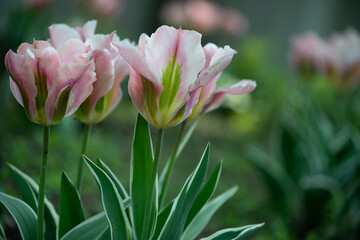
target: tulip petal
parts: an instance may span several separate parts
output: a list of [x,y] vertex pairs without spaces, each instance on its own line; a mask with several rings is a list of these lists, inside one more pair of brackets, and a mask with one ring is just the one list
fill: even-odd
[[150,39],[148,35],[144,33],[142,34],[141,34],[138,42],[138,46],[139,50],[144,54],[145,57],[145,50],[149,40]]
[[91,95],[91,107],[89,108],[93,109],[98,100],[109,92],[113,86],[115,73],[114,68],[114,64],[112,61],[112,59],[109,51],[105,49],[106,50],[95,50],[93,53],[94,57],[96,77],[96,81],[93,84],[93,91]]
[[[125,41],[123,41],[119,44],[114,44],[118,49],[120,54],[123,58],[134,70],[134,72],[136,72],[142,75],[145,80],[150,81],[154,86],[156,91],[156,95],[158,96],[162,93],[163,88],[160,82],[155,78],[154,73],[150,69],[145,61],[145,59],[142,52],[136,47],[130,43]],[[136,79],[138,78],[137,76]]]
[[71,39],[67,41],[58,49],[59,56],[62,64],[66,64],[71,62],[84,64],[88,62],[90,56],[87,54],[90,50],[90,48],[84,44],[81,40],[75,39]]
[[59,48],[62,45],[68,40],[73,39],[77,39],[82,40],[81,36],[78,31],[77,31],[73,28],[72,28],[65,24],[54,24],[49,27],[49,31],[50,35],[51,43],[55,48]]
[[41,72],[37,74],[43,74],[46,76],[47,90],[49,89],[53,81],[54,76],[56,71],[60,65],[60,59],[56,50],[52,47],[46,47],[42,52],[42,54],[38,61],[39,61],[39,66],[37,70]]
[[97,34],[85,40],[85,45],[90,46],[90,47],[93,51],[99,49],[108,49],[110,48],[110,44],[112,41],[114,35],[112,34],[107,35],[101,34]]
[[35,85],[35,81],[33,73],[32,73],[30,65],[25,56],[17,54],[10,50],[5,57],[5,64],[11,78],[16,84],[21,94],[23,104],[25,108],[26,112],[30,118],[30,119],[34,119],[36,112],[36,104],[35,99],[37,94],[37,90]]
[[205,108],[207,112],[211,111],[219,107],[225,99],[226,95],[226,94],[239,95],[248,93],[252,91],[256,88],[256,82],[251,80],[243,80],[229,87],[220,88],[215,91],[213,96],[212,98],[206,106]]
[[180,73],[181,84],[180,82],[179,94],[181,95],[185,94],[190,86],[195,83],[198,73],[203,69],[205,62],[205,57],[204,52],[201,46],[201,34],[194,31],[189,31],[166,26],[161,26],[155,33],[151,35],[146,47],[145,54],[146,61],[149,67],[153,71],[156,78],[164,80],[162,79],[164,70],[168,67],[170,61],[174,58],[177,64],[181,67]]
[[91,20],[87,22],[81,28],[79,27],[75,29],[80,33],[80,34],[83,41],[84,41],[89,38],[93,36],[94,35],[97,24],[97,21],[95,20]]
[[[75,63],[65,64],[60,66],[55,74],[53,82],[50,87],[48,97],[46,101],[45,110],[48,122],[54,124],[62,118],[69,114],[69,112],[73,113],[76,109],[89,95],[92,89],[92,83],[95,79],[94,67],[94,63],[92,62],[88,64],[81,64]],[[64,93],[68,95],[68,98],[64,98],[65,102],[59,102],[60,95]],[[78,100],[75,96],[79,96]],[[78,86],[75,88],[76,84]]]
[[233,57],[236,53],[236,51],[232,49],[228,46],[223,47],[225,48],[219,48],[214,54],[211,58],[211,60],[207,69],[203,70],[199,75],[198,79],[197,86],[202,86],[206,84],[212,80],[214,78],[228,66],[232,60]]
[[21,93],[17,85],[11,78],[12,77],[9,77],[10,87],[12,93],[15,98],[19,103],[20,105],[24,107],[24,104],[22,98]]
[[91,93],[93,89],[92,83],[96,81],[95,66],[94,62],[92,60],[88,65],[87,69],[81,77],[75,84],[70,93],[68,107],[66,112],[65,117],[70,115],[74,113],[78,108],[88,97]]

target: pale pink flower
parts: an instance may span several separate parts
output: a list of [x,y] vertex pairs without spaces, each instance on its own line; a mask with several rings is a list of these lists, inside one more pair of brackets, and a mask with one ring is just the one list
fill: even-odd
[[292,47],[291,51],[290,60],[293,66],[300,71],[311,72],[319,72],[324,73],[328,70],[326,68],[329,57],[328,48],[327,44],[314,33],[309,33],[299,36],[293,37],[291,41],[291,47]]
[[[206,63],[204,50],[201,45],[201,36],[198,32],[179,29],[166,26],[162,26],[153,34],[149,38],[145,33],[140,36],[138,47],[135,47],[128,44],[122,44],[118,45],[119,51],[123,58],[127,61],[130,66],[129,94],[135,106],[148,122],[158,128],[167,128],[179,124],[191,114],[193,107],[197,101],[197,96],[189,94],[194,90],[208,83],[231,62],[232,56],[235,52],[226,48],[218,53],[211,62]],[[230,50],[231,54],[227,54]]]
[[[54,46],[74,38],[83,41],[85,45],[90,47],[91,51],[90,52],[95,64],[96,80],[92,85],[93,86],[93,90],[91,94],[75,113],[73,117],[83,122],[89,124],[97,123],[105,118],[108,114],[112,112],[121,100],[122,94],[120,85],[129,73],[129,69],[128,65],[121,57],[115,44],[121,44],[119,37],[114,33],[108,35],[94,34],[96,25],[96,21],[88,21],[83,27],[74,29],[64,24],[56,24],[49,27],[51,39],[50,40]],[[127,42],[129,40],[123,40]]]
[[74,113],[80,105],[90,94],[92,90],[92,84],[95,80],[95,65],[93,60],[90,60],[90,48],[78,39],[73,39],[66,42],[56,49],[48,42],[44,41],[34,41],[33,45],[26,43],[22,43],[15,54],[11,49],[7,52],[5,59],[5,64],[10,76],[10,87],[13,94],[17,101],[23,106],[28,117],[31,121],[44,125],[53,125],[58,123],[61,119]]
[[[196,89],[190,93],[191,97],[195,99],[196,104],[193,108],[191,113],[187,120],[194,119],[200,116],[204,113],[211,111],[219,107],[223,102],[225,100],[226,94],[236,95],[240,95],[248,93],[254,90],[256,86],[255,81],[249,80],[242,80],[233,85],[229,87],[225,87],[216,89],[216,83],[220,76],[222,72],[215,72],[215,74],[211,74],[211,81],[201,87]],[[200,74],[200,76],[207,72],[211,71],[215,64],[219,62],[220,58],[223,63],[225,68],[231,61],[233,56],[236,52],[228,46],[226,46],[223,48],[219,48],[214,44],[209,44],[205,45],[204,50],[206,58],[206,62],[204,68]]]
[[187,26],[195,29],[203,33],[221,32],[233,36],[239,36],[246,32],[248,27],[248,22],[244,15],[237,10],[232,8],[225,8],[211,1],[201,0],[193,0],[184,2],[172,1],[165,4],[161,10],[161,17],[164,21],[173,25],[182,26]]

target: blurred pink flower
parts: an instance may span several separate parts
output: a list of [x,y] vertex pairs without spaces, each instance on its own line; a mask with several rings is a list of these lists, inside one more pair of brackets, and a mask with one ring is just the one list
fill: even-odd
[[90,8],[91,11],[98,17],[108,18],[115,17],[119,16],[124,7],[124,3],[123,0],[80,0],[83,4]]
[[[129,68],[127,63],[120,57],[118,50],[113,44],[122,44],[115,32],[108,35],[94,34],[96,26],[96,21],[89,21],[82,27],[72,28],[64,24],[56,24],[49,27],[51,39],[50,40],[52,44],[56,47],[71,39],[78,39],[84,42],[85,45],[90,47],[91,56],[94,60],[96,76],[96,81],[92,83],[93,89],[91,94],[75,113],[74,117],[82,122],[89,124],[93,124],[102,120],[117,106],[121,99],[122,93],[120,85],[129,73]],[[127,42],[129,40],[123,40]]]
[[203,86],[194,90],[190,94],[195,100],[196,103],[190,115],[186,120],[194,119],[202,115],[203,113],[211,111],[219,107],[223,102],[225,100],[226,94],[239,95],[245,94],[250,92],[254,90],[256,86],[255,81],[249,80],[244,80],[240,81],[233,85],[229,87],[225,87],[216,89],[216,83],[221,73],[217,71],[213,74],[209,74],[209,72],[217,63],[218,65],[220,58],[223,65],[221,68],[224,69],[231,61],[233,56],[236,52],[228,46],[226,46],[223,48],[219,48],[214,44],[209,43],[203,48],[205,53],[206,61],[204,68],[200,74],[200,77],[204,72],[206,75],[210,75],[211,80]]
[[214,78],[230,63],[235,51],[228,47],[220,50],[208,61],[206,61],[206,54],[201,45],[201,36],[198,32],[172,28],[167,26],[162,26],[153,34],[149,37],[145,34],[141,35],[139,40],[138,47],[127,44],[122,44],[118,45],[119,51],[123,58],[127,61],[130,66],[129,94],[135,106],[148,122],[158,128],[169,128],[182,122],[191,114],[192,110],[198,99],[199,94],[189,94],[194,90],[207,84]]
[[92,90],[92,84],[95,80],[95,65],[93,60],[90,60],[90,48],[78,39],[71,39],[56,49],[49,42],[43,41],[34,41],[33,45],[26,43],[22,43],[15,54],[11,49],[7,52],[5,59],[5,64],[10,76],[10,87],[13,94],[16,99],[24,108],[29,119],[36,123],[43,125],[53,125],[58,123],[61,119],[74,113],[90,94]]
[[314,34],[307,34],[293,38],[291,44],[292,48],[291,55],[291,62],[296,69],[301,72],[307,71],[311,73],[316,73],[321,74],[338,83],[338,84],[345,85],[350,84],[356,81],[360,80],[360,35],[354,30],[350,29],[341,34],[335,34],[327,40],[323,40]]
[[316,71],[324,73],[326,72],[326,64],[329,58],[328,48],[327,44],[314,33],[307,33],[300,36],[293,37],[291,41],[291,48],[292,46],[290,58],[291,63],[294,67],[300,71],[312,72]]
[[230,8],[224,8],[213,2],[204,0],[191,0],[193,1],[179,2],[173,1],[165,4],[161,11],[161,18],[166,22],[170,24],[179,26],[184,25],[197,30],[203,33],[218,32],[222,32],[229,35],[238,36],[244,33],[248,27],[247,19],[237,10]]

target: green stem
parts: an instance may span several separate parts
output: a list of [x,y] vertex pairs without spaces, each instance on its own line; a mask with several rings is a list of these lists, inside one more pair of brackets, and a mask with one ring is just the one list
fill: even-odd
[[79,158],[77,173],[77,182],[76,186],[79,192],[80,194],[81,192],[82,181],[83,169],[83,160],[82,155],[87,153],[86,152],[91,128],[91,124],[84,124],[84,133],[82,146],[80,160]]
[[159,129],[158,132],[155,154],[154,159],[153,166],[150,178],[146,201],[145,212],[142,228],[141,236],[141,240],[148,240],[148,236],[150,220],[155,189],[156,179],[157,174],[160,160],[161,151],[163,139],[164,131],[163,129]]
[[161,207],[165,198],[167,190],[168,183],[171,176],[174,165],[176,158],[177,153],[182,137],[186,125],[186,121],[185,121],[181,124],[180,128],[176,143],[171,156],[168,167],[164,170],[166,171],[165,176],[162,187],[159,199],[159,207]]
[[39,240],[43,240],[44,230],[44,210],[45,188],[46,180],[47,164],[48,152],[49,142],[50,130],[50,126],[44,126],[43,131],[43,154],[41,170],[40,179],[39,191],[38,200],[38,205],[37,216],[38,220],[37,229],[37,239]]

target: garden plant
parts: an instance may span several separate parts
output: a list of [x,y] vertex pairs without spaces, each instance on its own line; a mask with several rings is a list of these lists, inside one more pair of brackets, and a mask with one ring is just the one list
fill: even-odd
[[[249,93],[255,89],[256,83],[251,80],[242,80],[229,87],[216,88],[216,83],[222,72],[230,63],[237,52],[228,46],[221,48],[211,43],[201,46],[201,33],[161,25],[151,36],[142,34],[137,45],[127,40],[120,40],[115,32],[107,35],[95,34],[96,21],[90,21],[81,27],[72,28],[64,24],[54,24],[49,27],[50,39],[46,41],[34,40],[32,44],[22,43],[15,53],[10,49],[5,58],[5,64],[10,77],[10,87],[13,95],[24,108],[27,117],[33,122],[43,126],[43,159],[38,161],[41,172],[39,183],[21,170],[21,166],[8,165],[21,194],[22,200],[0,191],[0,201],[8,210],[16,222],[22,238],[28,240],[55,239],[68,240],[111,239],[116,240],[135,239],[139,240],[156,239],[174,239],[189,240],[197,238],[215,213],[237,190],[236,186],[212,198],[220,177],[222,166],[221,160],[208,174],[210,143],[206,146],[197,166],[187,179],[178,195],[172,201],[166,202],[167,191],[176,160],[193,133],[200,116],[219,107],[227,94],[238,95]],[[102,159],[91,160],[86,155],[87,144],[92,126],[103,120],[120,102],[122,95],[120,84],[129,75],[128,91],[134,105],[139,113],[135,125],[131,155],[129,192]],[[59,173],[61,177],[59,213],[46,196],[47,163],[52,160],[49,145],[50,128],[69,116],[84,124],[84,138],[78,164],[76,184],[72,182],[65,172]],[[85,165],[92,174],[100,191],[103,211],[86,219],[81,200],[82,176]],[[202,240],[216,239],[245,239],[262,227],[262,223],[220,230]],[[159,169],[164,131],[180,124],[179,135],[171,155],[168,159],[162,173]],[[150,125],[156,128],[157,134],[155,138],[150,135]],[[5,233],[1,227],[0,239],[6,239]]]

